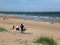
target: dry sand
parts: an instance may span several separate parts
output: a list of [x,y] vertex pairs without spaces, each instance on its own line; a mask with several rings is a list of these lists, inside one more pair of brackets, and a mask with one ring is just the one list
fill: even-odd
[[[43,36],[47,36],[52,37],[57,41],[58,45],[60,45],[60,23],[56,23],[52,24],[48,22],[43,22],[30,20],[18,19],[16,17],[8,16],[2,16],[4,17],[8,17],[8,19],[4,20],[0,18],[0,27],[3,27],[7,29],[9,31],[7,32],[0,32],[0,45],[36,45],[38,44],[32,42],[38,38],[38,37]],[[18,33],[15,28],[12,33],[12,31],[11,31],[9,27],[10,27],[11,24],[15,25],[14,26],[18,25],[19,27],[22,22],[26,27],[27,29],[25,32],[25,34],[21,34],[20,31]],[[0,14],[0,16],[1,16],[1,15]],[[12,18],[11,19],[11,17],[12,17]]]

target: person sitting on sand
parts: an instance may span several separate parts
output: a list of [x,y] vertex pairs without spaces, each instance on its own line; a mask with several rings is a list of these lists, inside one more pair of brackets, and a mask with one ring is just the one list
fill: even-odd
[[[24,32],[26,29],[25,25],[23,28]],[[23,23],[23,25],[24,25],[24,24]]]
[[14,26],[12,23],[10,26],[10,30],[13,31],[15,27]]
[[17,24],[16,29],[18,32],[19,30],[19,26]]
[[14,30],[15,26],[13,25],[12,29]]

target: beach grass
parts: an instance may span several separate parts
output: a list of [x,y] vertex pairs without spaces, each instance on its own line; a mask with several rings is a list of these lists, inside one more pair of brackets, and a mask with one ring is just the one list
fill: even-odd
[[0,32],[7,32],[7,29],[6,29],[2,27],[0,27]]
[[33,42],[37,43],[41,43],[43,45],[57,45],[57,42],[52,38],[44,36],[46,37],[44,37],[42,36]]

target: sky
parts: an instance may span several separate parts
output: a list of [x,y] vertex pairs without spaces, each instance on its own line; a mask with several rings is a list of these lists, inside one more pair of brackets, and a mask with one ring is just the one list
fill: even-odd
[[0,0],[0,11],[60,11],[60,0]]

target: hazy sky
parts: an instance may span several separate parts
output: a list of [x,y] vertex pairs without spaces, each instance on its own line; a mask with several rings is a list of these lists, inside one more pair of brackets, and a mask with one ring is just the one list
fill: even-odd
[[55,11],[53,10],[57,11],[60,11],[60,0],[0,0],[0,11]]

